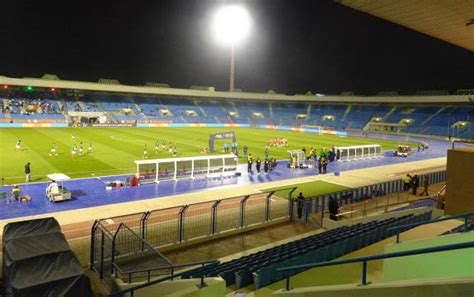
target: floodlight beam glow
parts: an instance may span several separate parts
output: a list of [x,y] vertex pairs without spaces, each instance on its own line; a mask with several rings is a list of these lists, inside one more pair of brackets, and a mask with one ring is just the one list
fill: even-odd
[[213,29],[215,38],[220,42],[226,45],[234,45],[238,43],[242,40],[249,34],[250,28],[250,19],[249,15],[247,11],[244,7],[236,5],[232,5],[228,6],[224,6],[217,10],[213,20]]

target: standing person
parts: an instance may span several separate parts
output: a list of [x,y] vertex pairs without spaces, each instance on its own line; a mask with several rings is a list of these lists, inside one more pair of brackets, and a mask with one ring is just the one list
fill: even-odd
[[423,178],[423,189],[424,189],[422,193],[420,193],[420,196],[427,195],[425,196],[429,196],[428,190],[429,186],[429,180],[427,175],[426,174]]
[[228,153],[228,146],[227,142],[225,142],[223,148],[224,148],[224,152],[227,153]]
[[322,172],[322,159],[324,158],[320,157],[319,156],[318,163],[318,171],[320,175]]
[[166,149],[166,141],[163,141],[161,146],[163,151],[164,153]]
[[247,162],[248,164],[247,172],[250,173],[252,172],[252,166],[253,160],[250,158],[249,157]]
[[297,198],[297,214],[299,219],[301,219],[303,211],[304,203],[305,203],[305,199],[302,193],[300,192],[298,197]]
[[31,173],[30,162],[27,162],[25,165],[24,170],[26,177],[26,183],[29,183],[30,181]]
[[177,154],[177,149],[176,144],[173,148],[173,156],[176,156]]
[[88,149],[88,153],[92,153],[93,149],[92,147],[92,143],[89,143]]
[[329,208],[330,218],[332,220],[337,221],[338,208],[339,208],[338,202],[331,196],[330,195],[328,207]]
[[169,146],[168,152],[171,154],[173,151],[173,147],[171,142],[170,141]]
[[256,167],[257,173],[260,173],[261,166],[261,162],[260,158],[257,158],[256,163]]
[[77,138],[76,137],[75,133],[72,133],[72,139],[73,141]]
[[327,172],[327,168],[328,162],[327,158],[323,157],[325,158],[322,158],[322,164],[323,174],[326,174]]
[[403,184],[403,190],[405,191],[409,191],[411,182],[411,178],[410,174],[408,174],[402,178]]
[[83,149],[83,144],[81,140],[79,148],[79,154],[82,155],[83,155],[84,150]]
[[77,149],[75,143],[72,147],[71,152],[72,157],[75,157],[77,152]]
[[145,143],[143,154],[143,159],[147,159],[147,147]]
[[55,143],[53,141],[53,143],[50,150],[49,156],[57,156],[57,148]]
[[158,154],[160,148],[159,141],[156,141],[155,144],[155,153]]
[[248,147],[245,145],[244,144],[243,150],[244,156],[247,157],[248,151]]
[[413,195],[416,195],[417,193],[417,189],[419,186],[419,177],[415,174],[412,179],[412,185]]
[[268,159],[269,157],[269,147],[268,144],[265,148],[265,153],[264,151],[265,157],[265,159]]
[[20,151],[21,149],[21,140],[19,140],[16,142],[15,149],[16,151]]
[[269,167],[269,160],[266,158],[264,161],[264,172],[267,173],[268,173]]

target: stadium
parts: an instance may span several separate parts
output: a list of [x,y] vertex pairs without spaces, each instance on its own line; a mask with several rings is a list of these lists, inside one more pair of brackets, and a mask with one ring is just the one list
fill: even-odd
[[[164,83],[126,84],[114,79],[83,81],[61,79],[59,75],[47,74],[35,78],[0,75],[0,225],[2,229],[2,296],[387,296],[474,296],[473,170],[474,158],[474,89],[422,90],[409,94],[393,91],[362,95],[352,92],[329,94],[310,92],[291,95],[274,92],[247,92],[234,87],[234,46],[233,42],[229,91],[206,86],[179,88]],[[474,6],[458,2],[442,7],[431,3],[426,10],[414,2],[403,5],[382,1],[372,6],[363,1],[336,1],[332,5],[349,8],[396,23],[466,49],[472,57],[474,34],[467,18],[460,29],[447,20],[474,13]],[[425,23],[414,21],[405,11],[406,6],[412,11],[424,10]],[[226,13],[225,21],[241,13],[240,6]],[[437,15],[445,15],[445,21],[433,19]]]

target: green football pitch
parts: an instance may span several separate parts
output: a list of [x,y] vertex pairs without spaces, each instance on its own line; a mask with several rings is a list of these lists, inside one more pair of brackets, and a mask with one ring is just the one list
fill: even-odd
[[[177,145],[178,157],[203,155],[199,152],[203,147],[207,147],[209,134],[219,132],[234,131],[241,151],[245,144],[254,157],[263,157],[266,143],[269,138],[288,138],[288,147],[271,147],[270,156],[279,160],[288,158],[287,150],[313,147],[318,151],[324,147],[329,148],[335,145],[347,145],[380,144],[384,150],[391,150],[400,142],[362,137],[342,137],[330,135],[320,135],[299,132],[245,128],[140,128],[132,127],[108,128],[12,128],[0,129],[0,178],[4,178],[4,184],[10,184],[24,182],[24,165],[31,161],[32,181],[46,180],[46,175],[52,173],[65,173],[73,178],[112,175],[135,172],[134,160],[142,159],[145,144],[147,146],[149,159],[174,157],[167,151],[155,152],[155,143],[165,141],[167,146],[170,142]],[[73,158],[71,154],[71,148],[75,144],[79,147],[82,141],[86,153],[90,142],[94,151]],[[215,142],[216,154],[223,154],[223,139]],[[48,156],[53,143],[57,145],[58,156]],[[15,151],[16,140],[21,140],[21,150]],[[241,155],[241,163],[245,161]],[[75,133],[75,140],[71,137]]]

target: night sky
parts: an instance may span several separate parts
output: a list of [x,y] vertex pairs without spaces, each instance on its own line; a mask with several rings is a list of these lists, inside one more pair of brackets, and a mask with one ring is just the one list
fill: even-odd
[[[151,1],[31,1],[3,1],[0,17],[0,75],[15,77],[39,77],[46,73],[55,74],[66,80],[96,81],[100,78],[114,78],[125,84],[142,85],[149,81],[167,83],[173,87],[188,88],[192,85],[213,86],[218,90],[227,90],[230,51],[211,38],[211,16],[216,7],[226,1],[187,0]],[[412,93],[417,90],[474,88],[474,53],[400,26],[326,0],[254,0],[250,1],[228,1],[232,3],[242,3],[247,7],[253,22],[251,35],[236,49],[236,87],[245,91],[264,92],[272,89],[279,93],[300,94],[309,91],[336,95],[342,91],[353,91],[359,94],[373,94],[379,91],[397,90],[401,93]]]

